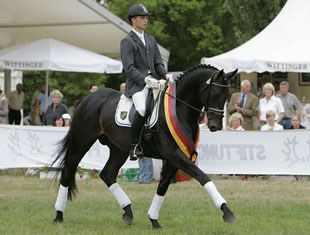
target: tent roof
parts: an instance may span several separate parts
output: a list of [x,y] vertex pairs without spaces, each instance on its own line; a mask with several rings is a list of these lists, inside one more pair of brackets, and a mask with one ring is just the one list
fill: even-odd
[[309,40],[310,36],[310,32],[308,29],[308,25],[310,21],[310,0],[288,0],[284,7],[273,21],[262,31],[250,40],[238,47],[225,53],[209,58],[202,58],[200,63],[211,64],[221,69],[229,71],[239,68],[239,72],[262,72],[266,71],[273,72],[310,72],[310,44]]
[[[131,27],[128,23],[122,20],[97,3],[93,0],[28,0],[24,1],[16,0],[0,0],[0,49],[2,49],[19,44],[44,38],[53,38],[69,44],[89,50],[113,58],[120,59],[120,41],[130,31]],[[164,48],[159,46],[164,61],[167,65],[169,57],[169,51]]]
[[23,70],[45,70],[73,72],[119,73],[122,73],[122,63],[119,61],[81,48],[70,45],[54,39],[47,38],[25,43],[15,46],[0,50],[0,69]]

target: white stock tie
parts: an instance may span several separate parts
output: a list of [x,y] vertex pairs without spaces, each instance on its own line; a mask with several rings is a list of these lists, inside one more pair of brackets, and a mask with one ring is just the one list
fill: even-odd
[[145,42],[145,40],[143,36],[141,34],[139,37],[142,42],[143,42],[144,46],[146,45]]

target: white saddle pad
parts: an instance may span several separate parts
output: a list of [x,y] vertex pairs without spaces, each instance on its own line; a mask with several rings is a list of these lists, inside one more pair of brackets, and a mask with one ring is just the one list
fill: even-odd
[[[132,108],[134,108],[132,99],[125,96],[126,95],[121,95],[116,111],[115,116],[115,121],[117,125],[125,127],[131,127],[130,114]],[[161,98],[159,93],[159,98],[158,103],[157,101],[153,110],[150,118],[148,124],[150,128],[154,126],[156,123],[158,119],[159,106],[160,100]]]

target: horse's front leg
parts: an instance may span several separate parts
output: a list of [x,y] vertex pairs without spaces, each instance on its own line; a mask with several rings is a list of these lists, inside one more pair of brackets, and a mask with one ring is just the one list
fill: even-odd
[[105,183],[108,186],[109,190],[112,194],[118,203],[120,207],[124,210],[124,215],[123,213],[122,218],[126,224],[131,225],[133,222],[133,213],[131,207],[132,203],[127,195],[116,181],[117,176],[120,168],[125,162],[128,156],[128,154],[123,152],[116,147],[117,146],[111,145],[113,146],[109,146],[110,150],[110,156],[105,166],[101,172],[100,173],[100,177]]
[[159,214],[161,207],[162,204],[164,200],[164,196],[166,193],[172,179],[175,175],[178,169],[170,164],[169,161],[166,161],[163,168],[162,173],[162,177],[157,188],[157,191],[153,198],[151,205],[148,211],[148,216],[151,222],[154,229],[159,229],[162,227],[161,226],[158,221]]
[[216,207],[222,210],[224,222],[233,223],[237,221],[232,211],[228,208],[227,203],[226,201],[218,191],[216,187],[209,177],[201,170],[188,158],[185,155],[179,148],[177,151],[178,158],[173,161],[173,164],[178,168],[194,178],[203,186],[210,196]]

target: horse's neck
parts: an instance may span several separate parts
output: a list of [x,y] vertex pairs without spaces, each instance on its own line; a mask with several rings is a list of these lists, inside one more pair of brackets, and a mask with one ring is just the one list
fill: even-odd
[[177,84],[176,93],[176,98],[180,100],[178,101],[177,102],[176,109],[176,113],[180,121],[189,134],[191,134],[193,138],[196,138],[198,123],[199,116],[199,112],[202,108],[202,107],[199,101],[198,89],[198,85],[191,83],[187,81],[178,81],[182,84]]

